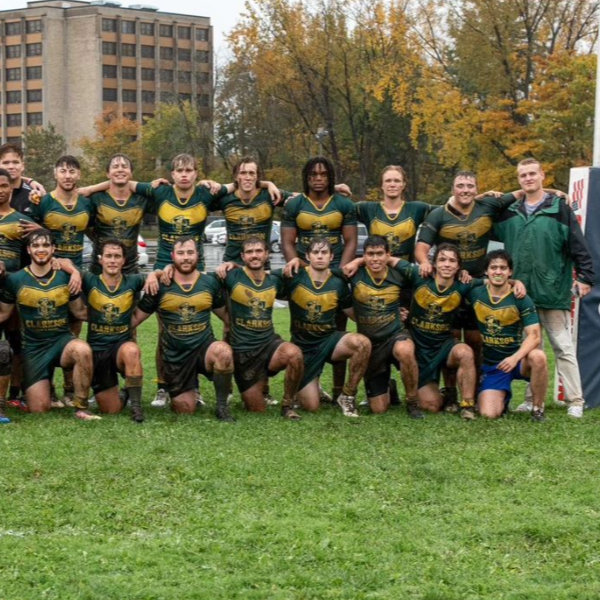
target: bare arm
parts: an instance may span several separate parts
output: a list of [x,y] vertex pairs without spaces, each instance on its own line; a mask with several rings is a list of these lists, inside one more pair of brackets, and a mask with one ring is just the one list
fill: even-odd
[[69,288],[69,292],[72,294],[76,294],[81,291],[82,279],[81,274],[69,258],[53,258],[52,267],[56,270],[61,270],[70,275]]
[[5,322],[9,317],[13,309],[14,305],[12,304],[6,304],[2,302],[0,302],[0,323]]
[[82,196],[87,197],[94,193],[106,191],[110,188],[110,181],[105,181],[100,183],[78,188],[77,193]]
[[69,308],[74,317],[78,319],[83,321],[87,321],[88,317],[87,307],[80,296],[78,298],[69,302]]
[[518,351],[512,355],[506,358],[498,364],[497,368],[501,371],[507,373],[513,370],[522,359],[526,357],[529,353],[540,345],[541,337],[541,331],[539,323],[525,327],[525,331],[526,335]]
[[344,241],[344,248],[341,259],[340,264],[342,267],[352,260],[353,260],[356,255],[357,242],[358,238],[357,229],[356,225],[347,225],[342,228],[342,234]]
[[416,243],[415,252],[415,258],[416,262],[420,265],[420,275],[423,277],[427,277],[431,274],[433,269],[428,257],[428,254],[431,248],[429,244],[420,241]]
[[344,309],[343,310],[344,314],[346,314],[351,320],[356,321],[356,320],[353,307],[348,308]]
[[132,317],[132,328],[136,328],[138,326],[143,322],[150,317],[150,313],[147,313],[143,311],[138,308],[136,308],[134,313]]
[[284,258],[288,262],[297,257],[296,247],[295,247],[297,236],[297,228],[285,227],[281,227],[281,238],[283,249]]

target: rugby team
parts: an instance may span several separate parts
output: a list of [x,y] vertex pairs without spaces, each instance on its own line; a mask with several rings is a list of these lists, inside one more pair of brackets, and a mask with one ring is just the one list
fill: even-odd
[[[526,396],[516,410],[530,413],[533,421],[543,421],[549,369],[542,345],[542,327],[547,333],[565,389],[569,416],[583,417],[584,398],[569,325],[572,292],[585,296],[594,284],[593,264],[582,233],[564,194],[543,187],[544,173],[537,159],[525,159],[517,165],[518,192],[478,194],[476,175],[465,171],[455,175],[449,200],[441,206],[405,200],[406,174],[401,166],[386,166],[381,175],[382,200],[353,202],[347,185],[336,185],[334,167],[326,157],[309,159],[302,171],[303,193],[283,192],[265,178],[256,158],[242,158],[233,170],[233,184],[198,179],[196,159],[183,153],[172,160],[171,181],[135,182],[131,160],[121,153],[109,158],[106,182],[80,188],[80,165],[74,156],[61,156],[55,164],[56,189],[48,193],[25,174],[24,155],[16,144],[0,146],[0,318],[6,339],[0,342],[0,422],[7,424],[6,405],[34,413],[67,406],[82,420],[100,419],[89,407],[90,386],[100,413],[119,413],[128,405],[134,422],[143,422],[141,352],[135,328],[155,312],[158,319],[156,407],[170,405],[176,413],[192,414],[203,402],[198,379],[202,374],[215,385],[217,419],[233,422],[229,407],[234,379],[246,409],[261,413],[277,402],[270,393],[268,378],[284,370],[281,415],[288,420],[300,420],[300,410],[317,411],[321,402],[337,402],[346,417],[357,418],[356,394],[363,378],[370,411],[381,414],[400,401],[391,366],[398,368],[405,389],[405,406],[410,418],[423,418],[423,412],[456,411],[466,421],[479,415],[495,419],[507,413],[513,379],[528,380]],[[205,273],[202,241],[207,218],[212,211],[222,211],[228,227],[224,261],[213,273]],[[146,276],[137,270],[138,237],[145,213],[155,215],[159,226],[155,270]],[[282,204],[281,240],[286,263],[284,269],[270,269],[269,252],[274,210]],[[291,341],[284,341],[273,328],[273,310],[278,298],[289,302]],[[94,242],[90,270],[82,272],[84,233]],[[321,387],[320,377],[327,362],[333,365],[332,396]],[[57,366],[64,372],[64,397],[57,397],[52,381]],[[357,259],[357,222],[365,223],[369,234]],[[223,320],[223,341],[214,338],[210,313]],[[505,249],[487,252],[490,239],[503,241]],[[82,321],[88,321],[87,343],[79,339]],[[357,333],[346,332],[348,317],[356,322]]]

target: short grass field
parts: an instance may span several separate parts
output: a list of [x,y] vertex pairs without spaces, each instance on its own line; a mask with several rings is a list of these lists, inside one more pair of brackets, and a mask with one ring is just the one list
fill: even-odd
[[[364,412],[358,421],[344,419],[340,411],[328,406],[298,423],[284,422],[275,407],[265,415],[249,415],[234,400],[235,425],[223,424],[214,419],[212,387],[201,383],[210,407],[189,418],[148,407],[154,392],[153,354],[156,329],[153,319],[141,328],[139,338],[144,353],[146,422],[137,426],[125,414],[90,423],[76,422],[66,410],[38,417],[10,412],[14,423],[0,427],[2,466],[0,473],[0,598],[4,600],[47,599],[424,599],[597,600],[600,596],[600,448],[599,437],[600,413],[590,411],[581,422],[568,419],[564,409],[548,405],[549,422],[536,425],[517,413],[496,422],[463,422],[451,415],[430,416],[419,422],[410,421],[401,407],[379,417]],[[287,332],[287,310],[276,310],[277,330]],[[271,388],[280,398],[281,378]],[[512,403],[522,400],[522,387]],[[329,388],[330,367],[325,376]]]

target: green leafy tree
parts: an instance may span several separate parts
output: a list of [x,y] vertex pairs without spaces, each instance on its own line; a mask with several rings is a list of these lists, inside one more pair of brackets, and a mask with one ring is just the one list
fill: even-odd
[[48,189],[52,188],[54,184],[54,178],[53,171],[56,160],[67,152],[67,144],[65,138],[57,132],[53,124],[49,124],[46,128],[38,127],[29,127],[24,134],[23,141],[26,156],[25,157],[27,172],[29,176],[33,177]]

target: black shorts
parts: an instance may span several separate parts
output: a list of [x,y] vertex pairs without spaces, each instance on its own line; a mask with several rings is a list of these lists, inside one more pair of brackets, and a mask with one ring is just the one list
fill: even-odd
[[165,360],[164,365],[164,371],[165,379],[170,396],[174,398],[186,392],[197,389],[197,383],[199,375],[204,375],[207,379],[212,380],[212,373],[207,372],[206,367],[205,358],[211,344],[217,340],[213,337],[189,354],[187,358],[176,363],[170,363]]
[[459,308],[457,312],[454,324],[454,330],[474,331],[478,330],[477,319],[473,307],[469,304],[463,304]]
[[94,394],[110,389],[119,385],[118,375],[125,376],[124,372],[120,371],[117,366],[117,356],[120,349],[127,341],[123,341],[106,350],[93,352],[93,372],[92,387]]
[[393,335],[388,339],[372,345],[372,349],[369,362],[365,376],[365,385],[368,399],[374,397],[387,393],[389,387],[389,382],[391,374],[391,366],[393,365],[399,370],[400,366],[393,354],[393,348],[397,342],[412,339],[408,331],[403,331]]
[[276,335],[272,340],[263,346],[255,350],[244,352],[234,351],[234,377],[240,393],[244,392],[260,381],[265,381],[268,377],[277,374],[269,371],[268,366],[274,354],[280,345],[284,343],[281,337]]

